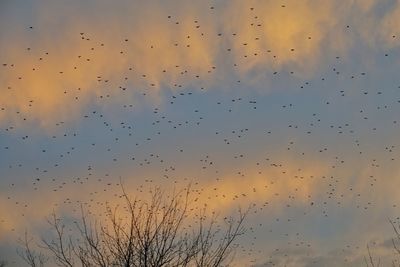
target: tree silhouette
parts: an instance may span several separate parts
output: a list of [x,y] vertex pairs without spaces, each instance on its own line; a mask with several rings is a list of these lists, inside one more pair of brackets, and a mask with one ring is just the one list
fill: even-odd
[[378,261],[375,261],[372,255],[368,244],[367,247],[368,257],[365,257],[364,255],[364,261],[367,267],[379,267],[380,265],[380,259],[379,257]]
[[[395,251],[396,255],[400,256],[400,226],[396,226],[395,222],[391,220],[389,220],[394,232],[394,237],[392,237],[392,246]],[[370,250],[369,246],[367,244],[367,247],[368,257],[364,257],[364,261],[366,266],[369,267],[369,266],[374,267],[379,267],[380,265],[380,258],[377,260],[374,259]],[[400,263],[396,260],[392,260],[392,265],[390,266],[396,267],[400,267]]]
[[[243,224],[248,212],[239,210],[239,216],[220,219],[213,213],[208,217],[206,207],[194,213],[194,208],[190,206],[190,186],[185,190],[175,193],[168,197],[159,188],[155,188],[152,192],[150,200],[131,199],[122,186],[122,196],[126,205],[113,207],[106,206],[107,221],[100,221],[92,218],[86,210],[81,205],[81,219],[75,222],[75,234],[66,234],[66,223],[53,212],[48,222],[55,235],[53,239],[42,239],[41,247],[47,249],[50,253],[50,258],[56,265],[66,267],[80,266],[87,267],[96,266],[105,267],[114,266],[137,267],[159,267],[186,266],[207,267],[228,266],[234,258],[234,252],[237,245],[233,242],[246,231]],[[42,254],[32,251],[26,234],[22,249],[18,253],[30,267],[44,266],[48,259]]]

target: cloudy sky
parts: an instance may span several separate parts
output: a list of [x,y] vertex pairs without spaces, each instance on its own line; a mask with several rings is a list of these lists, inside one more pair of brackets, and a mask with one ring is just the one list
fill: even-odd
[[247,235],[241,239],[235,266],[363,266],[367,243],[373,255],[385,265],[398,259],[390,243],[394,232],[388,220],[397,221],[400,215],[400,150],[400,2],[395,0],[219,0],[80,1],[38,0],[0,0],[0,259],[6,259],[11,266],[22,266],[15,252],[17,240],[26,230],[39,241],[47,229],[45,218],[53,211],[68,217],[78,216],[77,209],[82,202],[89,209],[100,214],[104,211],[104,203],[113,203],[120,192],[120,179],[132,195],[140,195],[157,184],[166,189],[186,187],[191,181],[200,203],[221,214],[233,214],[238,207],[253,206],[246,223]]

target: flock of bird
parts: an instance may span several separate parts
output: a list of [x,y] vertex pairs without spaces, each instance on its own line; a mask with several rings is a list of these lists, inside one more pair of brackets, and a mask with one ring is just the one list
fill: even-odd
[[[400,98],[400,84],[394,68],[396,59],[389,50],[372,55],[385,71],[356,64],[363,60],[355,56],[350,60],[338,55],[329,56],[312,75],[299,75],[289,67],[265,68],[259,81],[255,83],[235,71],[257,57],[264,57],[273,62],[281,59],[271,50],[252,45],[269,37],[256,34],[246,41],[239,33],[222,31],[212,35],[203,29],[200,19],[194,18],[189,27],[172,15],[166,15],[164,19],[170,28],[187,26],[196,37],[186,34],[182,41],[173,40],[166,46],[158,48],[157,43],[149,43],[147,50],[188,51],[197,44],[191,39],[203,38],[207,40],[229,37],[230,42],[216,42],[222,61],[195,72],[197,63],[187,60],[181,65],[158,66],[156,62],[151,62],[157,71],[150,73],[137,67],[145,64],[130,61],[137,51],[128,46],[133,39],[100,40],[90,32],[76,32],[75,37],[87,51],[72,60],[73,64],[52,70],[64,89],[59,92],[49,92],[56,88],[43,88],[43,94],[56,95],[57,104],[44,125],[32,110],[38,110],[50,100],[40,95],[25,95],[23,108],[0,101],[0,185],[1,195],[0,234],[16,236],[29,225],[37,225],[53,209],[78,215],[81,202],[97,216],[104,216],[106,203],[118,202],[121,180],[132,195],[142,195],[159,184],[163,188],[184,187],[191,183],[193,197],[201,208],[204,204],[222,214],[229,214],[239,206],[251,206],[251,214],[246,222],[247,234],[240,242],[239,258],[247,259],[247,265],[278,266],[290,263],[294,252],[312,260],[312,266],[319,266],[317,235],[323,236],[322,243],[346,234],[348,224],[359,223],[375,214],[389,216],[396,222],[400,217],[382,213],[380,209],[397,211],[397,197],[390,198],[390,191],[396,184],[394,171],[399,162],[398,145]],[[0,70],[7,75],[7,83],[0,92],[12,97],[7,100],[18,99],[29,84],[22,83],[25,78],[40,75],[41,67],[57,59],[58,55],[27,44],[23,53],[33,64],[27,68],[20,62],[3,62]],[[348,251],[363,252],[364,246],[350,236],[340,246],[339,257],[344,265],[349,260]],[[111,72],[115,69],[122,71],[114,75],[93,74],[90,70],[105,53],[115,53],[105,67]],[[80,88],[69,88],[70,72],[82,73],[85,83]],[[256,7],[250,7],[249,28],[262,27]],[[27,35],[41,30],[34,25],[26,27]],[[302,49],[294,43],[288,55]],[[116,56],[126,61],[122,67],[117,65]],[[306,34],[300,42],[306,42],[314,37]],[[89,94],[84,85],[98,88]],[[342,24],[343,30],[351,31],[351,26]],[[209,12],[217,12],[218,8],[210,5]],[[256,47],[254,51],[239,47]],[[282,4],[281,8],[288,9],[289,5]]]

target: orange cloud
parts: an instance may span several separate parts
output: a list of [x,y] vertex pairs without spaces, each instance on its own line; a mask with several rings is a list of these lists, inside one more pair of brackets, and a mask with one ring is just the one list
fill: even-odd
[[47,128],[57,122],[72,120],[78,117],[88,104],[93,103],[103,106],[122,101],[135,101],[135,94],[146,92],[159,102],[160,89],[178,90],[190,85],[207,88],[213,85],[220,87],[228,86],[233,77],[238,76],[245,82],[255,85],[266,83],[273,72],[285,71],[299,77],[310,77],[331,54],[345,54],[357,34],[349,35],[345,33],[345,23],[350,18],[356,22],[356,29],[351,29],[368,39],[365,27],[373,25],[384,29],[388,37],[396,33],[398,6],[383,18],[366,19],[364,14],[372,14],[375,0],[345,2],[325,1],[323,5],[319,1],[308,0],[279,3],[272,1],[236,1],[214,5],[204,2],[173,1],[167,5],[157,1],[111,4],[100,2],[95,6],[79,6],[78,2],[66,7],[54,2],[39,2],[35,15],[34,28],[8,34],[1,45],[3,65],[0,74],[0,120],[20,124],[32,121]]

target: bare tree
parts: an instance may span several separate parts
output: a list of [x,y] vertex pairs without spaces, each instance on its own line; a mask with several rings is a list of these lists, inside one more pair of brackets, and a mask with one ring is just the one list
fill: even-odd
[[[30,239],[29,240],[27,232],[25,232],[24,239],[20,239],[19,242],[22,245],[23,249],[17,249],[17,253],[29,266],[36,267],[43,267],[47,259],[44,254],[35,252],[35,251],[31,249],[31,247],[30,243],[32,242],[32,238]],[[0,267],[2,266],[1,264]]]
[[[399,246],[400,240],[400,234],[399,229],[392,220],[389,220],[390,223],[394,231],[395,235],[392,239],[392,243],[393,247],[396,252],[397,255],[400,255],[400,250]],[[400,265],[397,261],[397,264],[393,259],[392,264],[393,267],[400,266]]]
[[[399,246],[400,240],[400,227],[396,226],[396,225],[393,221],[389,219],[389,221],[394,231],[395,236],[392,239],[392,245],[397,255],[400,256],[400,244]],[[374,259],[371,253],[369,246],[367,244],[367,247],[368,257],[364,257],[364,261],[366,266],[369,267],[369,266],[374,267],[379,267],[380,265],[380,257],[377,262]],[[400,263],[396,260],[392,260],[392,266],[395,267],[400,267]]]
[[364,261],[367,267],[371,266],[372,267],[379,267],[380,265],[380,257],[377,262],[373,259],[369,246],[370,245],[367,245],[368,257],[369,258],[365,257],[364,256]]
[[[209,217],[205,208],[195,214],[190,206],[190,187],[167,198],[159,188],[154,189],[149,201],[130,198],[122,186],[122,196],[125,201],[125,206],[106,207],[107,219],[106,223],[91,218],[81,205],[81,220],[75,223],[77,235],[66,235],[65,224],[54,212],[48,222],[55,233],[55,238],[49,240],[43,239],[43,247],[49,251],[56,265],[66,267],[81,266],[85,267],[98,266],[105,267],[114,266],[137,267],[171,267],[185,266],[208,267],[228,266],[234,258],[234,251],[237,246],[234,241],[246,231],[243,224],[248,212],[239,210],[238,218],[230,217],[224,218],[221,222],[213,212]],[[27,240],[24,244],[24,253],[19,253],[31,267],[45,262],[31,250]]]

